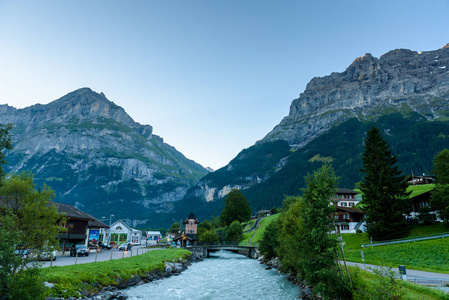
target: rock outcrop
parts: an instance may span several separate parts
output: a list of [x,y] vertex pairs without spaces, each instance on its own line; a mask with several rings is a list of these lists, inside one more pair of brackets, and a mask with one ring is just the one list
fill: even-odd
[[447,114],[449,87],[449,44],[438,50],[423,52],[419,52],[403,49],[393,50],[377,58],[368,53],[364,56],[356,59],[343,73],[333,73],[329,76],[313,78],[299,98],[292,102],[289,113],[261,142],[281,139],[287,141],[293,148],[301,148],[334,125],[354,117],[361,119],[374,118],[379,117],[387,111],[416,112],[430,119],[436,119]]
[[56,191],[56,201],[72,204],[98,217],[112,213],[117,217],[127,220],[133,226],[143,223],[160,213],[169,213],[175,201],[182,199],[187,190],[208,172],[205,168],[186,158],[173,147],[165,143],[162,138],[153,134],[153,128],[149,125],[142,125],[134,121],[123,109],[107,99],[102,93],[98,94],[87,88],[82,88],[46,105],[39,104],[22,109],[16,109],[7,105],[0,105],[0,123],[12,123],[13,151],[8,152],[6,159],[9,163],[6,167],[7,172],[33,171],[37,184],[46,183]]

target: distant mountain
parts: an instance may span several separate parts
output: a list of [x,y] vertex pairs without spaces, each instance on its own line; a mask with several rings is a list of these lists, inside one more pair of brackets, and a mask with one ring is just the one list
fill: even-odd
[[0,105],[0,123],[12,123],[13,151],[7,152],[6,160],[10,163],[4,167],[6,172],[32,171],[38,184],[46,183],[56,191],[56,201],[71,204],[97,217],[113,215],[117,218],[128,220],[133,226],[143,225],[150,226],[160,225],[161,220],[171,220],[170,214],[176,201],[182,199],[188,189],[209,171],[200,165],[188,159],[173,147],[165,143],[162,138],[152,133],[152,126],[136,123],[123,109],[107,99],[104,94],[98,94],[87,88],[82,88],[46,105],[37,104],[20,110],[7,105]]
[[304,177],[325,162],[331,162],[340,179],[340,186],[350,188],[363,177],[360,171],[364,137],[367,130],[373,124],[381,128],[399,159],[400,166],[407,174],[431,173],[433,156],[440,150],[449,147],[449,43],[436,51],[418,52],[403,49],[393,50],[376,59],[370,53],[357,59],[343,72],[312,79],[298,99],[293,100],[289,114],[263,139],[237,155],[227,166],[207,175],[194,187],[189,190],[184,199],[176,204],[180,209],[194,203],[204,215],[197,214],[201,219],[215,213],[222,207],[222,199],[233,188],[241,189],[250,202],[253,211],[280,206],[285,195],[296,195],[301,193],[300,188],[304,187]]

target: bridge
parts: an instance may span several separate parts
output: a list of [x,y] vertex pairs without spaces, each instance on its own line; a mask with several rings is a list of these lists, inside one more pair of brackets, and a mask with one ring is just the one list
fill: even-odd
[[243,245],[236,242],[223,241],[219,243],[201,243],[188,249],[193,252],[204,257],[209,257],[210,252],[216,252],[221,250],[225,250],[243,254],[250,258],[256,258],[256,250],[258,246],[257,244],[253,244]]

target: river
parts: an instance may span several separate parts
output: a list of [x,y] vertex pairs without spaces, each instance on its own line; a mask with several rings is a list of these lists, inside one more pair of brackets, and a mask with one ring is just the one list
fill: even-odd
[[300,291],[299,287],[288,281],[285,276],[280,274],[277,270],[265,270],[265,265],[260,264],[258,260],[250,259],[242,255],[226,251],[220,251],[215,253],[211,253],[211,256],[202,262],[192,264],[189,268],[178,276],[173,276],[160,280],[127,289],[125,292],[132,300],[141,299],[248,299],[296,299],[299,295]]

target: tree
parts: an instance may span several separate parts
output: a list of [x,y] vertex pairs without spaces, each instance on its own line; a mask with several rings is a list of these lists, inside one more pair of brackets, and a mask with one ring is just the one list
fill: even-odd
[[382,136],[378,128],[373,126],[368,130],[365,142],[365,149],[363,153],[363,167],[361,170],[364,174],[360,187],[363,194],[363,205],[366,215],[366,225],[368,234],[375,240],[385,240],[399,238],[406,236],[409,229],[408,223],[404,216],[411,208],[407,190],[408,185],[402,172],[397,165],[397,157],[392,152],[387,142]]
[[279,246],[278,230],[278,224],[277,219],[266,226],[265,231],[262,238],[259,243],[259,249],[260,253],[264,256],[264,259],[269,260],[277,256],[277,250]]
[[306,178],[307,185],[301,198],[290,198],[284,202],[286,206],[286,210],[279,219],[279,240],[280,244],[278,252],[281,263],[286,270],[297,274],[300,279],[305,280],[314,287],[315,291],[326,299],[345,298],[350,296],[349,286],[346,280],[342,275],[338,263],[337,248],[338,244],[335,236],[330,233],[333,229],[332,216],[336,208],[329,203],[335,192],[337,179],[331,165],[324,165]]
[[215,230],[211,229],[210,230],[206,230],[199,234],[199,241],[202,242],[210,243],[217,242],[219,241],[219,237]]
[[180,232],[180,223],[178,222],[176,222],[172,224],[169,230],[170,233],[176,233]]
[[0,124],[0,178],[4,176],[5,174],[2,165],[6,164],[4,151],[5,149],[10,150],[12,149],[12,145],[10,133],[9,131],[12,129],[12,124],[6,124],[8,125]]
[[226,236],[226,240],[229,241],[234,241],[238,242],[241,239],[242,235],[242,230],[241,223],[237,220],[236,220],[232,222],[227,231]]
[[225,206],[221,214],[220,219],[224,225],[229,226],[232,222],[236,220],[240,222],[244,222],[250,219],[251,215],[251,211],[249,203],[240,190],[234,189],[224,198]]
[[[29,258],[19,259],[25,249],[32,249],[34,255],[39,256],[47,246],[57,246],[56,236],[63,231],[63,227],[59,225],[64,222],[64,218],[59,215],[56,207],[51,201],[54,197],[54,193],[49,187],[45,186],[40,190],[35,187],[31,173],[25,173],[15,174],[3,180],[0,189],[2,200],[0,211],[0,223],[2,224],[0,238],[0,248],[2,252],[0,263],[1,276],[0,289],[2,296],[16,298],[18,290],[23,294],[31,293],[30,297],[20,296],[27,298],[40,298],[42,283],[37,284],[40,270],[37,265],[29,263]],[[29,287],[24,290],[24,286]],[[30,281],[34,284],[29,285]]]
[[434,190],[432,192],[432,198],[431,203],[438,209],[440,217],[443,219],[446,226],[449,226],[449,149],[444,149],[437,154],[434,159],[434,168],[433,172],[436,177],[436,182]]

